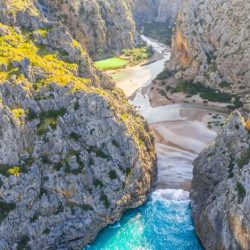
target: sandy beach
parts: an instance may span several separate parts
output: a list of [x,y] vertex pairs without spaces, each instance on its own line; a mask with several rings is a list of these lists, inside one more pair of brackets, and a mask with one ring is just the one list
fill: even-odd
[[[198,95],[188,99],[185,94],[179,93],[175,93],[166,97],[160,94],[157,88],[153,81],[160,72],[164,70],[165,61],[170,59],[170,54],[165,46],[149,39],[146,41],[156,49],[158,53],[162,53],[163,57],[160,60],[147,65],[130,67],[112,73],[112,76],[116,82],[118,87],[122,89],[127,97],[130,97],[130,103],[135,106],[138,111],[148,122],[155,136],[155,144],[157,156],[158,176],[157,188],[162,189],[181,189],[189,191],[192,177],[193,165],[193,161],[203,149],[205,149],[216,137],[218,132],[224,124],[225,119],[227,115],[224,104],[212,103],[205,103]],[[175,85],[174,79],[170,84]],[[164,89],[167,86],[159,86]]]
[[195,95],[191,97],[186,94],[181,92],[177,92],[175,93],[170,90],[166,90],[169,88],[176,88],[177,82],[178,82],[175,77],[171,77],[168,79],[163,81],[159,80],[154,80],[152,84],[148,90],[148,94],[150,101],[152,107],[157,107],[171,104],[176,103],[193,103],[203,105],[207,107],[209,107],[219,109],[223,112],[228,112],[228,108],[226,107],[230,104],[228,103],[223,103],[207,101],[203,99],[198,95]]

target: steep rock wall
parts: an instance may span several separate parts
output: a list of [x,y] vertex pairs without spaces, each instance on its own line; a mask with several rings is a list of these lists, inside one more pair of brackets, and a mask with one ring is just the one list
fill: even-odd
[[168,67],[176,71],[177,78],[183,78],[205,83],[213,87],[220,87],[220,84],[227,86],[224,90],[236,93],[249,93],[250,65],[250,47],[249,32],[250,34],[249,20],[250,3],[248,0],[232,1],[223,1],[225,0],[214,1],[210,0],[200,1],[189,0],[184,2],[177,19],[177,25],[175,35],[172,42],[172,57]]
[[156,176],[155,157],[152,135],[146,123],[128,103],[123,94],[115,88],[111,80],[94,68],[86,50],[72,35],[68,28],[55,18],[48,19],[47,8],[36,1],[0,1],[0,215],[0,249],[80,249],[95,238],[98,232],[108,224],[118,220],[126,209],[136,207],[144,203],[153,185]]
[[169,24],[169,25],[173,25],[176,21],[176,17],[179,10],[183,1],[184,0],[175,0],[177,1],[169,0],[135,0],[134,2],[133,0],[134,12],[134,16],[138,23],[149,22],[165,22]]
[[92,56],[101,57],[107,53],[115,52],[125,48],[133,47],[135,42],[136,36],[135,24],[132,15],[130,1],[120,0],[107,0],[109,1],[95,0],[91,1],[87,0],[59,1],[60,0],[38,0],[42,5],[44,10],[49,18],[54,18],[60,21],[69,28],[71,35],[79,41],[88,51]]
[[201,153],[199,157],[194,162],[194,176],[192,182],[191,198],[192,202],[193,216],[197,232],[206,249],[240,249],[246,250],[250,248],[250,151],[250,134],[246,127],[244,120],[238,112],[232,114],[228,122],[214,143]]

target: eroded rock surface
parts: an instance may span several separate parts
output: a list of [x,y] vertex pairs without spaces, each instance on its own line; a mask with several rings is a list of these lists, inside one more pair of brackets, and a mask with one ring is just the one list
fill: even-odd
[[131,1],[133,2],[134,12],[135,19],[136,19],[138,23],[149,22],[165,22],[171,25],[175,24],[177,14],[183,2],[183,0],[175,0],[177,1],[169,0],[134,0],[136,1]]
[[250,57],[250,32],[249,19],[250,3],[248,0],[232,1],[225,1],[221,0],[217,1],[208,0],[202,1],[189,0],[184,2],[177,19],[177,25],[175,33],[172,43],[172,57],[168,67],[176,72],[176,77],[179,78],[192,80],[204,83],[213,87],[220,88],[227,92],[240,93],[249,109],[249,101]]
[[106,54],[110,54],[125,48],[134,47],[136,36],[135,24],[132,15],[130,1],[120,0],[107,0],[109,1],[95,0],[90,1],[88,0],[61,1],[57,0],[39,0],[46,12],[46,17],[53,18],[62,22],[68,27],[71,34],[75,38],[86,48],[91,55],[97,58]]
[[192,186],[191,195],[193,211],[193,216],[197,232],[206,249],[241,249],[248,250],[250,247],[250,146],[250,134],[246,127],[244,120],[238,112],[234,112],[223,130],[214,143],[201,153],[199,157],[194,162],[194,176],[192,182]]
[[48,19],[47,10],[41,3],[30,1],[0,1],[0,249],[80,249],[95,238],[98,232],[108,224],[118,220],[126,209],[136,207],[144,203],[153,185],[156,176],[155,157],[152,135],[146,123],[128,103],[123,94],[115,88],[111,80],[94,68],[85,48],[73,38],[69,28],[56,19]]

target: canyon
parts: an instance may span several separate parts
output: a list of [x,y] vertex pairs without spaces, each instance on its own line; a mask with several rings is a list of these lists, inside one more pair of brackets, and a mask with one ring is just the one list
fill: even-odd
[[79,42],[74,39],[72,30],[51,14],[53,6],[47,5],[43,2],[33,1],[20,2],[12,1],[0,1],[0,69],[0,142],[0,194],[1,198],[0,205],[1,214],[0,221],[0,249],[79,249],[94,239],[99,231],[108,224],[118,220],[125,210],[144,204],[154,184],[156,176],[155,155],[152,135],[146,122],[128,103],[121,91],[114,88],[114,84],[110,78],[95,69],[85,47],[85,40]]
[[[238,107],[238,111],[234,112],[230,117],[220,133],[214,143],[204,150],[194,162],[194,176],[192,181],[191,196],[193,211],[193,216],[197,232],[206,249],[250,249],[250,223],[249,218],[250,204],[249,199],[250,195],[249,176],[250,161],[249,148],[249,132],[248,121],[250,108],[249,103],[250,56],[249,16],[250,1],[194,1],[190,0],[183,3],[177,18],[176,26],[172,40],[172,56],[166,67],[172,76],[172,82],[174,75],[175,81],[186,81],[185,84],[201,83],[218,92],[232,94],[242,102]],[[221,94],[219,99],[223,98]]]
[[[55,1],[47,0],[0,0],[0,229],[0,249],[80,249],[96,239],[99,232],[108,225],[118,221],[128,209],[137,208],[146,203],[147,208],[164,199],[164,204],[179,201],[186,209],[180,211],[187,223],[192,240],[188,241],[195,249],[202,249],[193,229],[188,192],[173,189],[184,189],[190,192],[193,219],[197,234],[206,249],[238,249],[248,250],[250,246],[250,147],[249,102],[250,56],[249,17],[250,5],[248,0],[231,1],[159,0],[92,0]],[[125,48],[134,48],[143,40],[152,45],[161,58],[148,65],[129,67],[116,72],[117,82],[109,75],[96,69],[92,61],[119,54]],[[222,105],[201,97],[201,104],[194,103],[195,99],[186,94],[185,103],[172,103],[167,95],[173,90],[168,86],[169,82],[183,83],[205,89],[230,100]],[[140,35],[136,27],[151,22],[169,25],[173,30],[171,53],[161,44]],[[162,80],[156,80],[159,70],[164,70]],[[214,123],[221,126],[215,130],[210,124]],[[225,122],[224,116],[235,109]],[[153,90],[163,89],[153,96]]]

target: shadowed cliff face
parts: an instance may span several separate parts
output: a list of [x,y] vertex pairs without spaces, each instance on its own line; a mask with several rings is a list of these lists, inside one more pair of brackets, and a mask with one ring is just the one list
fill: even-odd
[[[250,47],[249,32],[250,34],[249,20],[250,2],[246,0],[234,1],[196,1],[190,0],[185,1],[178,16],[177,21],[176,35],[173,38],[172,45],[172,58],[169,67],[177,71],[177,77],[202,82],[214,87],[219,87],[222,82],[228,83],[224,90],[239,93],[249,91],[250,67]],[[180,40],[182,40],[183,47],[180,47]]]
[[228,122],[223,129],[214,143],[201,153],[199,157],[194,162],[194,176],[192,182],[191,196],[193,209],[193,216],[197,232],[206,249],[241,249],[248,250],[250,246],[250,223],[249,219],[250,203],[250,136],[245,124],[244,120],[238,112],[234,112],[231,116]]
[[[231,1],[217,1],[207,0],[203,1],[187,0],[183,5],[178,15],[176,28],[172,41],[172,57],[166,68],[174,71],[177,79],[189,80],[206,84],[223,92],[233,93],[239,95],[244,105],[242,111],[249,116],[250,107],[249,102],[250,87],[249,83],[250,75],[250,33],[249,18],[250,4],[249,0]],[[229,120],[214,143],[204,150],[194,162],[194,168],[191,193],[193,216],[197,232],[206,249],[250,249],[250,218],[249,214],[250,208],[250,178],[249,174],[250,168],[250,140],[247,126],[240,114],[237,112],[232,114]]]
[[[0,249],[80,249],[95,238],[98,232],[108,224],[118,220],[126,209],[136,207],[144,203],[155,181],[156,171],[153,138],[147,124],[128,103],[122,92],[114,88],[114,83],[106,76],[95,69],[86,49],[71,35],[78,31],[71,29],[54,15],[50,15],[51,9],[35,1],[0,0]],[[120,19],[124,18],[125,5],[118,14]],[[110,1],[110,12],[117,11],[118,7],[113,10],[115,3]],[[94,29],[89,23],[89,31]],[[69,8],[62,4],[62,9]]]
[[136,33],[135,28],[135,24],[131,12],[130,1],[120,0],[111,0],[107,1],[97,0],[91,1],[85,0],[61,1],[41,0],[38,2],[42,3],[47,15],[63,22],[69,29],[73,37],[74,37],[87,49],[91,56],[100,57],[106,54],[110,54],[113,52],[118,51],[124,48],[128,48],[134,46]]
[[133,10],[135,18],[138,23],[149,22],[165,22],[169,24],[169,25],[173,25],[175,23],[177,14],[183,1],[184,0],[174,0],[176,1],[170,0],[135,0],[133,1],[132,2]]

